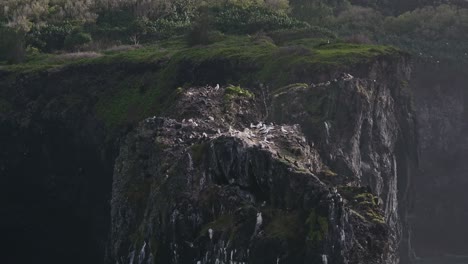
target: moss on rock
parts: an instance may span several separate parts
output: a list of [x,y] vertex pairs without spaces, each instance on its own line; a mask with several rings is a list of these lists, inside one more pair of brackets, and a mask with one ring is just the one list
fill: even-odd
[[328,218],[317,213],[316,209],[312,209],[305,223],[306,223],[307,227],[307,240],[313,244],[315,244],[319,243],[325,239],[327,239],[326,238],[328,234]]
[[229,100],[233,98],[238,97],[252,98],[254,97],[253,93],[252,93],[249,91],[240,87],[241,86],[235,86],[231,85],[226,88],[225,95],[225,99]]

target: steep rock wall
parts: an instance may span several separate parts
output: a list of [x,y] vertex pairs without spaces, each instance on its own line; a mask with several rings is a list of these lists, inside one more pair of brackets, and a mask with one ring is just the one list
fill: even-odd
[[[344,61],[325,61],[323,65],[295,65],[288,70],[289,82],[307,82],[306,88],[326,99],[323,107],[335,109],[336,113],[329,116],[322,111],[311,110],[320,120],[312,123],[298,120],[299,126],[274,118],[271,114],[278,108],[273,98],[278,92],[278,81],[261,86],[252,73],[259,71],[258,66],[235,58],[234,62],[226,58],[217,60],[168,62],[166,58],[146,63],[92,64],[21,73],[0,71],[0,107],[2,207],[8,209],[7,217],[0,220],[10,244],[3,248],[7,261],[18,263],[42,262],[57,263],[102,263],[107,230],[112,229],[108,243],[107,260],[123,262],[140,259],[148,262],[150,256],[164,261],[185,263],[189,259],[215,263],[217,258],[232,259],[226,243],[231,240],[232,258],[259,263],[270,260],[297,263],[297,257],[316,262],[345,263],[393,263],[403,220],[388,221],[395,211],[386,212],[389,187],[375,188],[360,172],[359,154],[346,144],[360,135],[361,120],[338,116],[347,112],[377,120],[383,116],[399,127],[383,134],[392,136],[387,147],[380,149],[382,143],[370,144],[371,151],[389,157],[395,154],[398,168],[405,168],[411,146],[412,121],[399,112],[406,109],[409,98],[399,81],[406,79],[406,57],[397,53],[372,57],[344,56]],[[249,74],[248,82],[255,99],[243,91],[234,89],[216,100],[203,100],[211,94],[202,89],[192,89],[191,92],[204,91],[207,95],[181,96],[174,88],[187,82],[201,85],[208,82],[243,79],[243,73]],[[275,121],[273,138],[256,137],[255,142],[237,134],[254,123]],[[142,117],[155,112],[168,118],[150,120],[138,126],[125,140],[113,172],[117,145]],[[165,179],[164,169],[178,161],[168,180],[170,189],[160,191]],[[109,202],[112,173],[114,177],[112,204],[112,224],[109,229]],[[375,167],[389,177],[393,167],[379,161]],[[405,218],[404,196],[399,195],[399,219]],[[201,117],[200,126],[189,125],[186,132],[178,133],[189,121]],[[277,152],[260,148],[260,141],[268,141]],[[213,176],[196,183],[187,181],[201,176],[204,172]],[[342,129],[348,131],[348,126],[356,127],[347,135],[338,134]],[[390,112],[374,116],[370,113],[377,109]],[[327,131],[325,124],[330,119],[337,119]],[[351,73],[356,79],[341,75],[344,71]],[[387,100],[383,108],[375,98]],[[296,113],[283,109],[293,120]],[[169,209],[182,205],[178,213]],[[282,125],[289,135],[282,137]],[[154,132],[163,136],[154,141]],[[180,135],[199,141],[195,144]],[[400,169],[398,178],[407,178]],[[340,148],[345,149],[343,157],[339,156]],[[379,181],[385,185],[390,177]],[[373,96],[362,96],[362,90]],[[248,165],[253,158],[256,166]],[[217,166],[216,172],[208,169]],[[273,255],[270,246],[277,250]]]
[[[371,66],[367,76],[347,81],[342,80],[332,81],[330,85],[320,86],[315,90],[301,88],[291,89],[284,92],[280,91],[274,96],[275,108],[270,119],[290,123],[298,123],[303,127],[306,135],[318,144],[325,161],[341,178],[340,184],[347,184],[370,187],[380,198],[385,212],[385,218],[393,233],[391,246],[396,250],[402,240],[401,253],[404,262],[409,261],[412,253],[407,239],[409,230],[406,226],[406,219],[408,207],[408,193],[411,186],[411,177],[417,165],[417,140],[415,122],[409,87],[410,67],[406,62],[379,61]],[[398,256],[394,256],[393,263],[398,262]],[[352,76],[343,76],[348,79]]]
[[[406,201],[413,164],[417,161],[414,117],[412,113],[411,98],[407,85],[409,65],[401,61],[379,61],[369,67],[365,77],[356,78],[349,74],[335,74],[336,78],[317,84],[298,84],[278,89],[260,87],[241,92],[235,103],[229,103],[232,99],[225,89],[218,90],[212,87],[197,87],[184,92],[180,104],[167,114],[174,119],[147,119],[127,138],[115,167],[112,206],[112,228],[109,254],[112,261],[147,263],[152,261],[170,263],[227,263],[231,261],[250,263],[304,263],[308,261],[329,263],[399,263],[398,250],[401,243],[404,262],[409,258],[406,219]],[[267,252],[265,248],[274,248],[274,254]],[[276,125],[264,125],[272,120]],[[256,124],[263,126],[259,131]]]
[[438,257],[446,255],[468,255],[465,224],[468,219],[468,213],[466,206],[468,182],[466,177],[468,170],[466,159],[468,152],[467,112],[466,105],[468,94],[466,87],[466,67],[453,63],[441,63],[436,65],[424,62],[416,64],[414,77],[411,84],[414,88],[415,94],[416,111],[419,122],[418,132],[420,140],[421,166],[419,172],[415,178],[414,212],[411,217],[411,223],[414,227],[413,240],[417,256],[424,258]]

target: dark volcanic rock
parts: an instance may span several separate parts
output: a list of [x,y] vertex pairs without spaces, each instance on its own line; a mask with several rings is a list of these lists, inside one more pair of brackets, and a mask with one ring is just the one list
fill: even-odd
[[[331,66],[323,70],[306,68],[290,71],[290,82],[320,80],[323,84],[296,84],[277,89],[272,81],[267,85],[251,85],[248,91],[238,87],[173,89],[185,83],[197,84],[216,81],[239,80],[248,67],[239,72],[210,60],[199,66],[182,67],[184,71],[160,72],[164,65],[158,63],[72,66],[56,70],[34,71],[30,73],[0,72],[0,182],[0,204],[6,215],[0,219],[0,228],[9,244],[1,248],[5,263],[47,262],[52,263],[102,263],[105,246],[107,263],[343,263],[398,263],[397,247],[408,250],[406,221],[407,197],[415,153],[414,127],[409,92],[404,85],[409,73],[405,56],[377,57],[359,65],[351,72],[355,77],[339,72]],[[152,112],[160,116],[137,123]]]
[[425,63],[421,63],[416,66],[416,71],[412,82],[415,92],[416,111],[419,123],[420,153],[420,172],[413,178],[417,187],[414,191],[414,211],[411,218],[411,222],[414,227],[413,242],[417,255],[423,258],[434,258],[444,263],[440,258],[446,254],[468,256],[468,243],[466,225],[468,218],[467,202],[468,196],[468,164],[466,160],[468,153],[468,122],[467,107],[468,91],[466,87],[466,67],[455,63],[443,63],[436,65]]
[[[274,98],[272,112],[278,111],[277,98],[284,97],[289,106],[280,110],[290,124],[281,124],[284,120],[273,118],[279,124],[265,123],[265,115],[271,107],[262,108],[262,101],[251,95],[240,94],[232,96],[223,88],[216,90],[211,87],[191,88],[184,92],[168,118],[149,118],[127,137],[115,166],[112,200],[112,228],[109,246],[109,258],[119,263],[232,263],[397,263],[396,255],[401,229],[398,213],[396,177],[396,144],[400,135],[397,126],[401,109],[394,104],[394,92],[400,87],[378,89],[368,81],[344,78],[332,86],[288,88]],[[363,122],[355,124],[356,120],[337,117],[334,127],[318,136],[323,129],[323,123],[302,119],[304,110],[299,101],[312,93],[320,100],[320,92],[327,96],[346,102],[350,96],[357,96],[360,101],[340,105],[337,116],[348,107],[355,106],[364,110],[350,112]],[[352,151],[353,142],[344,142],[347,137],[338,134],[339,130],[347,133],[366,134],[368,145],[358,144],[357,151]],[[374,162],[363,177],[361,155]],[[378,128],[366,127],[368,134],[359,131],[366,118]],[[337,129],[345,123],[357,129]],[[346,94],[341,97],[331,92],[331,88]],[[300,127],[294,121],[305,127],[306,135],[302,134]],[[367,152],[358,150],[360,146],[370,148]],[[410,115],[407,121],[413,122]]]
[[[407,240],[408,234],[406,223],[408,195],[411,184],[411,176],[417,163],[417,141],[415,123],[408,82],[411,69],[405,63],[393,63],[381,62],[375,64],[369,73],[368,78],[356,78],[346,74],[341,79],[310,86],[301,85],[278,91],[274,96],[273,103],[272,120],[283,122],[301,124],[308,139],[318,142],[318,149],[327,165],[331,167],[339,176],[339,184],[358,186],[367,186],[377,195],[385,213],[385,220],[391,231],[390,252],[395,252],[403,240],[401,256],[405,259],[411,254]],[[398,262],[398,255],[392,253],[388,256],[390,263]]]

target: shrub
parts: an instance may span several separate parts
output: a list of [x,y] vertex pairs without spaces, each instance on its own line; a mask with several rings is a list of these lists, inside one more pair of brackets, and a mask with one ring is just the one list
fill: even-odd
[[201,8],[198,15],[195,20],[190,30],[187,35],[187,41],[190,46],[201,44],[208,44],[212,42],[211,38],[209,33],[212,28],[212,14],[208,8]]
[[61,24],[47,24],[40,26],[36,26],[32,28],[30,32],[26,36],[26,45],[36,48],[43,52],[50,52],[58,50],[62,50],[64,47],[65,38],[70,35],[74,28],[72,24],[66,22]]
[[91,35],[87,33],[81,32],[74,32],[66,37],[64,41],[64,47],[68,50],[74,50],[82,46],[91,42],[92,40]]
[[225,5],[212,8],[215,15],[213,24],[215,28],[225,33],[232,33],[236,34],[253,33],[260,31],[270,31],[282,29],[303,28],[309,27],[307,23],[299,21],[286,15],[287,14],[272,11],[264,7],[256,6],[243,7],[234,5]]
[[147,38],[152,39],[162,39],[174,36],[182,35],[186,33],[190,30],[191,26],[190,20],[183,20],[176,18],[161,18],[155,21],[147,21],[147,29],[148,33]]
[[311,26],[306,28],[289,30],[279,30],[267,33],[274,40],[276,44],[281,44],[290,40],[298,39],[311,38],[315,38],[320,39],[318,38],[329,39],[335,39],[338,37],[333,32],[327,29],[315,26]]
[[374,35],[381,32],[383,24],[384,19],[383,15],[379,12],[371,8],[367,8],[354,6],[342,12],[335,18],[330,21],[331,27],[345,36],[350,36],[354,34],[361,34]]
[[466,41],[468,38],[466,31],[468,28],[468,9],[459,8],[454,6],[445,5],[441,5],[436,7],[426,7],[409,12],[407,12],[397,17],[391,17],[385,20],[385,28],[388,32],[399,35],[405,35],[415,37],[426,40],[437,40],[444,39],[456,41]]
[[17,63],[23,61],[25,57],[25,49],[23,36],[21,33],[9,28],[3,27],[0,26],[0,59],[8,62],[9,63]]
[[295,0],[293,6],[293,15],[299,19],[307,22],[313,25],[323,25],[325,21],[329,19],[333,14],[333,10],[332,6],[327,5],[321,1],[301,0]]
[[345,38],[344,40],[349,43],[360,44],[373,44],[373,42],[367,35],[361,34],[354,34],[350,36]]

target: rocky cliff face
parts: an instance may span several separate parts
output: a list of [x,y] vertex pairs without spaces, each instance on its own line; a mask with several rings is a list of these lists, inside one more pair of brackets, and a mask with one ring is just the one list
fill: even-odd
[[120,263],[384,263],[399,263],[398,250],[400,243],[404,253],[408,249],[406,220],[407,198],[412,166],[416,160],[415,128],[407,82],[409,75],[409,66],[402,59],[377,61],[355,77],[342,73],[332,74],[331,79],[317,84],[297,84],[277,89],[260,85],[247,90],[236,87],[194,87],[180,92],[176,105],[160,117],[148,118],[126,137],[115,165],[111,207],[111,230],[108,254],[109,261]]
[[[0,204],[6,213],[0,220],[0,229],[10,243],[0,249],[6,263],[187,263],[399,263],[398,247],[404,260],[408,255],[407,198],[416,146],[413,111],[407,83],[409,71],[406,55],[390,48],[361,46],[341,43],[326,45],[305,40],[305,46],[258,37],[246,37],[241,40],[230,39],[205,46],[144,51],[141,59],[137,51],[65,66],[0,70]],[[201,86],[209,82],[220,82],[222,87]],[[240,83],[246,88],[224,85],[229,82]]]
[[0,223],[0,231],[3,235],[1,250],[5,263],[62,263],[103,263],[109,217],[110,184],[112,177],[112,170],[116,152],[113,142],[106,137],[110,134],[102,123],[95,118],[92,107],[94,100],[90,88],[85,85],[86,79],[73,79],[71,71],[43,73],[39,75],[29,74],[13,76],[4,72],[0,73],[0,113],[0,206],[3,211]]
[[466,177],[468,170],[466,159],[468,152],[468,143],[466,101],[468,97],[466,86],[466,72],[465,67],[451,63],[443,63],[435,65],[421,62],[417,65],[412,84],[415,89],[416,110],[419,123],[419,132],[421,158],[420,171],[414,178],[415,185],[414,206],[411,222],[414,227],[413,239],[416,252],[419,256],[424,258],[437,257],[448,254],[457,255],[468,255],[465,223],[468,218],[466,205],[468,182]]

